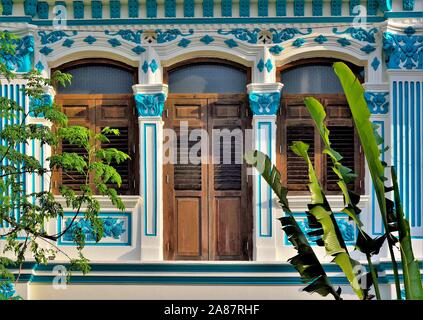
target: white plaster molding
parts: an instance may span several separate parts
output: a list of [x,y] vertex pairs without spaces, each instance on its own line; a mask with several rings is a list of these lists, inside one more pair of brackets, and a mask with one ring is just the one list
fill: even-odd
[[168,85],[166,84],[136,84],[132,86],[132,87],[134,95],[137,94],[150,94],[163,93],[166,97],[168,94]]
[[[281,92],[282,89],[284,85],[282,83],[276,82],[274,83],[252,83],[247,85],[247,92],[250,93],[264,93]],[[265,116],[261,116],[259,117],[263,117]]]
[[379,92],[389,91],[389,83],[364,83],[363,86],[366,91],[372,91]]

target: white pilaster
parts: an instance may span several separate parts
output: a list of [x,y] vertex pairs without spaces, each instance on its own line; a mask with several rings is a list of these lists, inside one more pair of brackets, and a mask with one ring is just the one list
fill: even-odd
[[[280,92],[283,84],[277,83],[267,84],[251,84],[247,86],[250,97],[250,107],[254,113],[253,120],[253,149],[258,150],[268,155],[274,165],[276,162],[276,115],[280,102]],[[276,208],[274,208],[273,199],[274,195],[272,190],[261,176],[255,171],[253,171],[253,235],[254,251],[253,259],[259,261],[275,261],[277,258],[277,239],[275,229],[277,226],[275,216]]]
[[141,207],[141,260],[148,261],[158,261],[163,260],[163,215],[162,170],[163,160],[162,153],[163,131],[163,122],[161,117],[165,100],[167,96],[167,85],[151,85],[134,85],[133,87],[139,119],[140,151],[140,193],[143,199]]

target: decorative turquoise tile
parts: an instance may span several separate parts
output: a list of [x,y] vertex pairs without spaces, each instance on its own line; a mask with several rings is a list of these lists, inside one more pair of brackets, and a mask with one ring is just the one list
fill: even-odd
[[94,37],[90,35],[91,36],[86,37],[83,41],[89,44],[90,45],[97,41]]
[[371,65],[375,72],[376,70],[377,72],[378,66],[379,68],[380,63],[379,59],[376,57],[375,56],[371,64]]
[[46,46],[45,46],[39,50],[39,52],[46,56],[48,56],[52,51],[53,53],[53,49],[50,48]]
[[109,38],[108,43],[113,47],[117,47],[121,45],[121,42],[118,40],[114,38],[110,39]]
[[324,44],[323,43],[328,41],[328,40],[325,36],[321,35],[320,35],[314,39],[314,41],[320,44]]
[[147,61],[144,61],[143,66],[142,64],[142,69],[145,74],[148,72],[149,66]]
[[301,39],[303,38],[299,38],[295,40],[292,44],[292,46],[298,47],[298,48],[304,45],[306,41],[307,40]]
[[62,44],[62,46],[70,48],[70,46],[71,48],[74,42],[74,40],[70,39],[66,39]]
[[159,67],[155,59],[153,59],[150,64],[149,66],[153,73],[155,73],[155,72],[158,68]]
[[207,45],[214,41],[214,38],[208,35],[203,36],[200,40],[202,42]]
[[136,47],[132,49],[133,52],[139,55],[140,54],[146,51],[146,49],[140,46],[136,46]]
[[278,45],[274,45],[276,46],[271,46],[273,47],[269,48],[269,52],[271,52],[273,54],[277,55],[281,53],[284,49],[284,48]]
[[348,39],[344,38],[341,38],[336,41],[344,47],[350,45],[351,45],[351,43]]
[[184,38],[180,40],[178,44],[178,46],[185,48],[186,47],[191,43],[191,41],[187,39]]
[[227,39],[229,40],[225,40],[224,42],[229,48],[233,48],[238,46],[238,45],[235,40],[231,39]]

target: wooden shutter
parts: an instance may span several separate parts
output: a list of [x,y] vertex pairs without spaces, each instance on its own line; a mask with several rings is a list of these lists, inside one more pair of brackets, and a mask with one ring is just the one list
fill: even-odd
[[137,136],[135,128],[135,111],[131,96],[129,99],[126,95],[114,95],[113,98],[96,99],[96,131],[100,133],[103,128],[108,127],[119,130],[119,136],[108,134],[107,136],[111,142],[106,143],[102,143],[102,148],[115,148],[129,155],[131,158],[119,164],[115,162],[111,164],[121,176],[122,183],[119,188],[115,183],[108,186],[115,188],[119,194],[134,194],[136,189],[137,182],[136,175],[134,175],[137,155]]
[[[110,184],[111,187],[115,187],[119,194],[136,194],[138,191],[138,152],[137,148],[138,144],[138,132],[135,119],[135,113],[132,95],[58,95],[56,99],[57,103],[62,106],[62,110],[67,116],[69,121],[69,125],[77,125],[86,127],[95,132],[99,133],[105,127],[115,128],[120,130],[120,136],[108,135],[110,142],[102,145],[103,148],[115,148],[128,154],[132,158],[120,164],[112,163],[122,177],[122,184],[120,188],[114,185]],[[85,177],[73,171],[59,173],[54,177],[56,193],[59,186],[63,185],[75,190],[79,190],[80,185],[85,183]],[[86,153],[83,149],[70,144],[64,140],[61,146],[62,152],[74,152],[80,155]],[[89,183],[94,190],[94,184],[93,177],[89,177]]]
[[[57,98],[56,102],[62,106],[62,110],[68,118],[68,124],[86,127],[95,130],[95,126],[93,124],[95,117],[95,100],[91,99],[65,99]],[[83,175],[75,171],[67,171],[62,170],[54,177],[54,191],[57,192],[60,185],[62,185],[76,191],[80,191],[80,187],[82,184],[86,184],[86,177]],[[61,152],[76,153],[80,155],[85,155],[86,151],[82,148],[71,144],[67,141],[63,141],[60,147]],[[88,183],[93,184],[90,177]]]
[[[283,96],[281,113],[278,122],[278,141],[281,146],[278,166],[282,173],[282,180],[291,192],[307,192],[308,176],[308,169],[304,160],[293,153],[289,148],[293,141],[302,141],[310,145],[309,155],[313,162],[317,176],[328,194],[340,194],[340,190],[337,184],[338,178],[332,169],[332,162],[327,156],[323,154],[324,146],[319,134],[304,105],[304,98],[308,95],[296,95],[288,94]],[[344,157],[342,163],[359,175],[355,183],[348,186],[357,192],[364,192],[362,185],[364,165],[363,156],[360,152],[359,141],[356,135],[350,111],[345,96],[338,94],[314,95],[323,105],[327,114],[326,123],[330,131],[330,139],[332,143],[332,147]]]

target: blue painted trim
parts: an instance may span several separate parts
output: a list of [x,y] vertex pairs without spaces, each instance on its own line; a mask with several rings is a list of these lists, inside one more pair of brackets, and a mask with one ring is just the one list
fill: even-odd
[[138,0],[129,0],[128,3],[128,14],[129,18],[138,18],[139,16],[139,4]]
[[[242,17],[240,18],[180,18],[172,19],[160,18],[154,20],[154,24],[209,24],[246,23],[250,24],[259,23],[276,23],[280,24],[305,23],[352,23],[355,17],[250,17],[252,18]],[[123,24],[128,25],[151,24],[151,19],[76,19],[67,21],[68,26],[77,26],[82,25],[86,26],[95,25],[119,25]],[[34,20],[30,17],[7,17],[2,17],[3,22],[17,22],[30,23],[39,26],[52,26],[52,20]],[[372,17],[367,17],[367,22],[371,23],[384,22],[385,18],[377,16]]]
[[[144,169],[143,167],[144,175],[144,188],[143,192],[144,196],[144,236],[157,236],[157,184],[158,186],[157,179],[157,125],[153,123],[146,123],[143,130],[144,138],[143,146],[144,158],[143,156],[144,164]],[[148,191],[147,186],[148,182],[147,175],[147,151],[146,149],[147,143],[146,139],[147,127],[151,127],[154,128],[153,147],[154,152],[153,177],[154,177],[153,184],[153,190]],[[151,192],[155,193],[154,194],[154,200],[152,216],[153,220],[153,232],[149,233],[147,228],[148,222],[148,203],[146,195]]]
[[412,216],[411,219],[411,227],[416,227],[416,223],[417,209],[415,206],[416,202],[415,198],[417,190],[415,183],[416,182],[414,169],[416,164],[414,160],[415,148],[414,144],[416,136],[414,131],[415,129],[415,124],[414,103],[415,105],[414,96],[414,81],[410,81],[410,110],[409,114],[411,114],[410,119],[410,125],[409,134],[410,142],[411,160],[410,158],[408,169],[412,171],[412,172],[409,172],[411,182],[409,186],[411,197],[411,201],[409,201],[409,209]]
[[276,15],[279,16],[286,16],[286,0],[276,0]]
[[176,17],[176,0],[165,0],[165,17]]
[[[372,184],[371,191],[372,197],[371,201],[372,201],[371,205],[372,211],[372,234],[375,235],[383,235],[384,233],[384,229],[382,224],[382,228],[380,231],[376,231],[375,227],[376,223],[375,219],[376,215],[376,210],[377,200],[375,190],[373,183]],[[381,134],[382,137],[385,138],[385,134],[384,121],[373,121],[373,123],[378,125],[380,126]],[[385,154],[383,153],[382,152],[381,157],[382,161],[385,161]],[[385,143],[384,142],[381,146],[381,150],[385,148]]]
[[[417,154],[417,164],[416,162],[417,171],[418,191],[417,189],[418,199],[418,210],[420,210],[420,213],[417,218],[417,226],[422,228],[422,217],[423,213],[422,198],[422,187],[423,183],[422,178],[422,166],[423,166],[421,154],[421,144]],[[423,93],[423,85],[420,89],[422,82],[416,81],[416,99],[417,103],[416,107],[417,113],[416,120],[417,118],[417,132],[421,138],[422,135],[421,110],[422,107],[421,104]]]
[[[258,217],[259,221],[258,220],[259,230],[259,237],[272,237],[272,189],[267,185],[268,195],[268,228],[267,233],[262,233],[262,197],[261,188],[262,178],[258,174],[257,178],[258,182],[258,190],[257,188],[258,196],[258,204],[259,210],[258,208],[259,213]],[[265,122],[258,122],[257,140],[258,142],[258,151],[262,151],[261,141],[260,137],[260,133],[263,125],[268,127],[269,140],[267,141],[268,145],[267,147],[269,151],[268,156],[272,162],[272,147],[271,143],[272,139],[272,123],[268,121]]]
[[412,17],[419,18],[423,18],[423,11],[411,11],[409,12],[385,12],[384,17],[387,18],[414,18]]
[[[146,5],[147,17],[150,18],[156,18],[157,16],[157,1],[155,0],[146,0]],[[146,23],[151,23],[150,19],[136,19],[139,20],[146,20],[145,24]]]
[[184,17],[194,17],[195,15],[195,1],[193,0],[184,0],[183,3],[184,4],[183,7]]
[[[354,232],[354,239],[349,241],[345,240],[345,244],[348,246],[354,246],[356,243],[357,237],[359,232],[355,224],[351,223],[352,228],[353,226]],[[349,217],[347,214],[340,212],[333,212],[334,216],[336,220],[337,221],[341,219],[345,220],[349,223]],[[293,216],[297,219],[298,218],[302,220],[307,220],[307,214],[303,212],[292,212]],[[284,233],[284,245],[287,246],[291,246],[293,245],[289,242],[288,237],[286,233]],[[314,239],[308,239],[309,242],[311,246],[318,246],[315,241],[312,240]],[[306,236],[308,238],[309,238],[307,234]],[[322,237],[318,237],[316,238],[320,238]]]
[[74,19],[84,19],[84,2],[82,1],[73,1],[73,11]]
[[114,18],[114,19],[122,17],[121,16],[121,9],[120,0],[112,0],[109,2],[110,6],[110,18]]
[[[102,241],[106,238],[102,238],[99,243],[88,241],[86,242],[85,246],[131,246],[132,242],[132,216],[131,212],[102,212],[97,215],[104,218],[111,217],[127,217],[127,229],[125,233],[127,233],[127,241],[119,243],[112,242],[108,242]],[[75,244],[70,242],[65,241],[60,237],[57,243],[61,246],[75,246]],[[58,233],[62,233],[62,217],[58,217],[57,222],[57,227]],[[75,216],[75,212],[65,212],[63,218],[69,217],[71,218]],[[81,212],[79,215],[82,219],[84,216]]]
[[263,17],[267,17],[268,15],[268,0],[258,0],[258,16]]
[[92,18],[95,19],[102,19],[103,8],[102,1],[91,1],[91,10]]
[[[290,272],[293,273],[297,272],[292,265],[286,262],[272,263],[258,263],[252,262],[247,264],[234,262],[230,264],[224,264],[203,262],[195,264],[188,262],[175,264],[163,262],[153,263],[144,262],[138,263],[112,263],[90,263],[93,272],[149,272],[202,273],[280,273]],[[61,265],[68,266],[68,263],[59,263],[37,264],[33,262],[25,262],[23,266],[23,270],[28,270],[46,272],[53,271],[54,267]],[[326,272],[342,272],[339,266],[333,263],[321,263]],[[375,263],[375,268],[380,272],[392,270],[392,264],[388,262]],[[423,261],[419,261],[420,269],[423,269]],[[398,269],[402,269],[400,264]]]
[[239,13],[240,17],[249,17],[250,15],[250,0],[240,0],[239,3]]
[[221,0],[221,16],[224,17],[231,17],[232,15],[232,0]]

